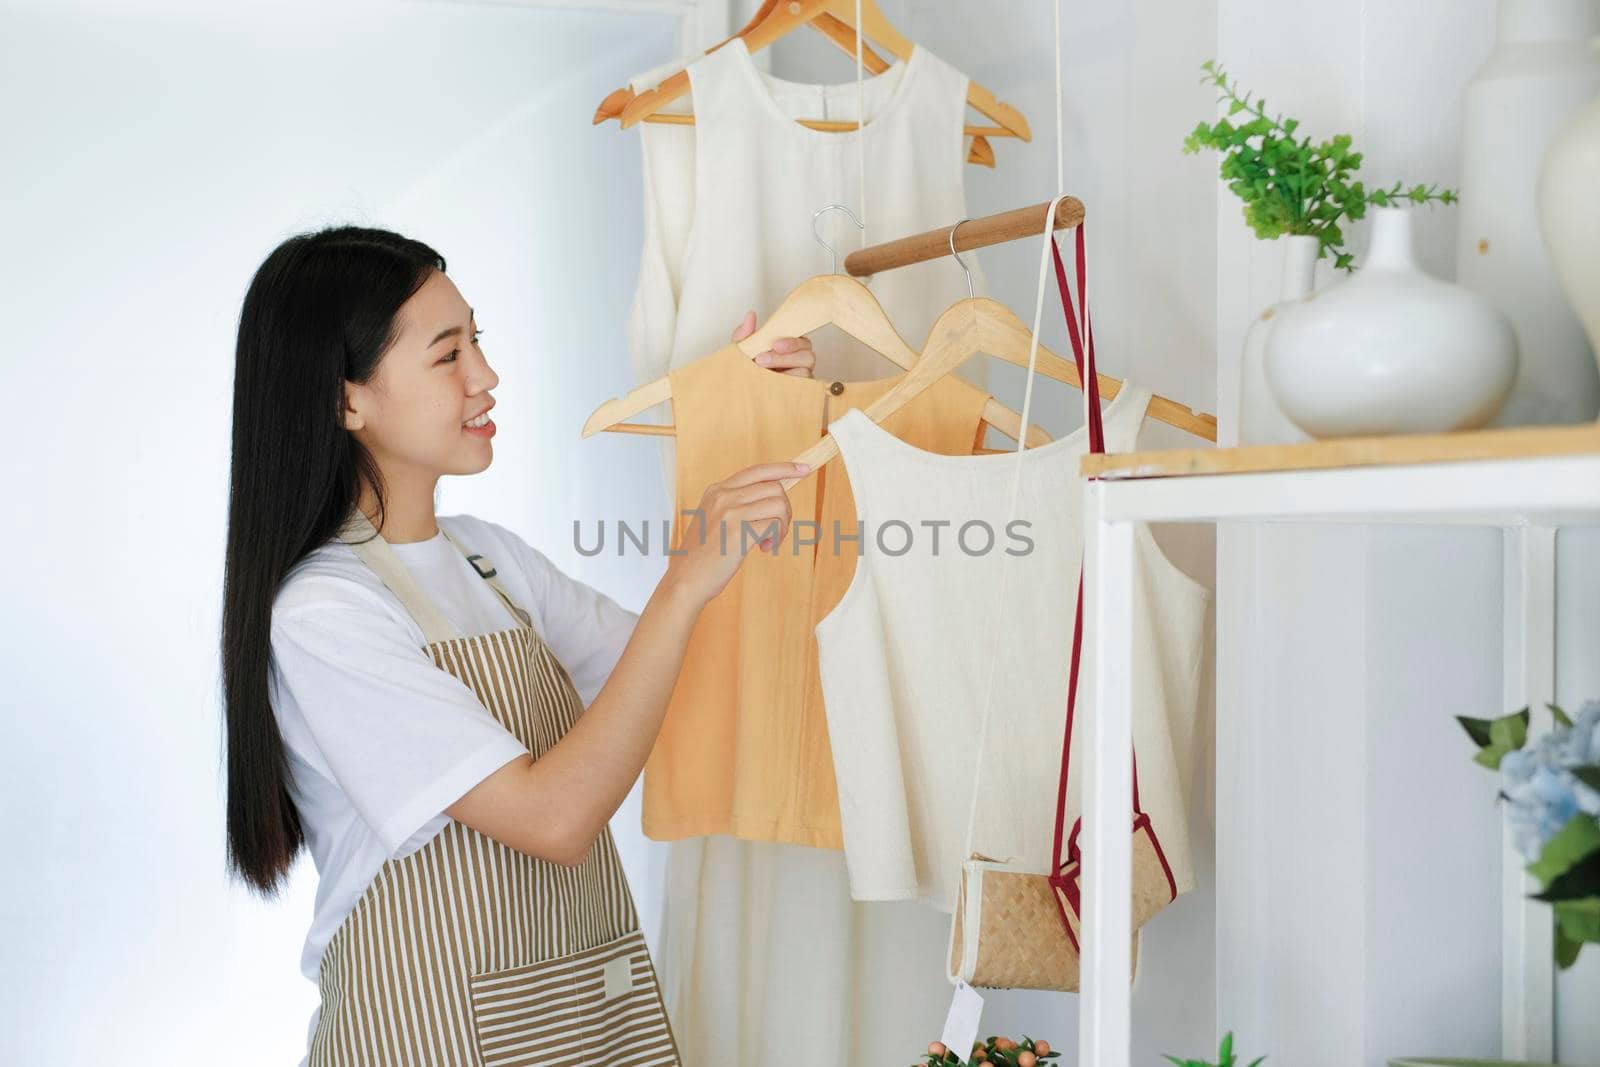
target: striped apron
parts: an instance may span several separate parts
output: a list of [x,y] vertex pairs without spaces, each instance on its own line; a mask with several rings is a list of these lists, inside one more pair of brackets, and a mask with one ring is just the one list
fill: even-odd
[[[653,968],[609,828],[602,833],[584,863],[575,869],[527,856],[453,820],[418,852],[386,862],[328,945],[320,966],[321,1011],[307,1060],[314,1067],[574,1065],[653,1067],[680,1063]],[[482,636],[459,637],[365,516],[354,509],[338,535],[374,570],[422,628],[432,660],[469,687],[490,713],[540,758],[570,728],[584,708],[570,677],[496,578],[496,570],[483,556],[466,556],[514,616],[515,626]]]

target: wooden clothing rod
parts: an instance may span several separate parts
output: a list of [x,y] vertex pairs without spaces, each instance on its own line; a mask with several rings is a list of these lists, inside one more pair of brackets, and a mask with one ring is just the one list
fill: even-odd
[[[845,271],[852,276],[864,276],[949,255],[951,251],[950,226],[939,229],[863,248],[848,254],[845,259]],[[1036,205],[961,222],[955,238],[955,250],[959,252],[1039,235],[1051,203],[1047,201]],[[1055,220],[1055,229],[1071,228],[1084,220],[1085,210],[1081,201],[1071,196],[1063,196]]]

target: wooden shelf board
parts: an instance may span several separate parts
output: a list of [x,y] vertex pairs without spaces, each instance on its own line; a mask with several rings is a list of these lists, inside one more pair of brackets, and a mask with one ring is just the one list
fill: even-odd
[[1081,474],[1117,479],[1156,478],[1445,463],[1480,460],[1512,459],[1600,453],[1600,422],[1574,425],[1511,428],[1424,435],[1400,435],[1342,438],[1287,445],[1260,445],[1223,449],[1202,449],[1085,455],[1081,462]]

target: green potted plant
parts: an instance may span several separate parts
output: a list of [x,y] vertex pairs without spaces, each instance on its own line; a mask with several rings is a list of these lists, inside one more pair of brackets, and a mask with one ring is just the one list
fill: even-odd
[[[1417,206],[1457,203],[1456,191],[1422,183],[1369,188],[1356,176],[1363,160],[1348,133],[1313,142],[1296,119],[1269,115],[1265,100],[1251,99],[1215,61],[1206,63],[1206,79],[1218,89],[1227,114],[1212,122],[1199,124],[1184,140],[1185,153],[1213,149],[1223,154],[1219,174],[1243,203],[1244,219],[1259,239],[1290,239],[1282,301],[1251,326],[1241,364],[1239,442],[1274,443],[1335,436],[1442,432],[1475,428],[1489,422],[1505,402],[1517,370],[1516,340],[1508,320],[1480,295],[1424,273],[1412,249],[1411,216]],[[1367,217],[1369,207],[1374,213],[1370,249],[1358,275],[1345,244],[1347,223]],[[1326,257],[1350,276],[1311,297],[1310,290],[1315,261]]]
[[1353,271],[1354,256],[1345,250],[1343,222],[1363,219],[1368,206],[1390,207],[1401,204],[1456,203],[1455,191],[1422,184],[1407,186],[1398,180],[1392,187],[1368,189],[1355,176],[1364,156],[1352,150],[1353,138],[1343,133],[1314,144],[1309,136],[1295,137],[1301,124],[1294,118],[1268,117],[1265,99],[1252,100],[1216,61],[1208,61],[1201,67],[1228,107],[1228,114],[1212,123],[1201,122],[1185,139],[1183,149],[1187,155],[1210,149],[1222,153],[1220,176],[1243,202],[1244,219],[1258,238],[1273,239],[1288,235],[1315,239],[1315,260],[1332,254],[1335,269]]

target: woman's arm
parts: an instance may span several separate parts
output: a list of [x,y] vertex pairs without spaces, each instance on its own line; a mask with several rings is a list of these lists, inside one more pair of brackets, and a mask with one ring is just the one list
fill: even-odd
[[[775,520],[780,524],[775,541],[761,541],[778,550],[791,522],[788,497],[777,480],[806,471],[787,462],[751,466],[708,488],[701,500],[697,525],[685,535],[683,554],[671,557],[668,570],[641,613],[630,638],[607,681],[571,730],[538,761],[526,754],[503,765],[445,811],[451,817],[523,853],[571,866],[581,864],[642,770],[661,727],[699,612],[727,584],[743,559],[742,522],[763,531]],[[816,361],[809,339],[782,338],[754,361],[779,373],[811,378]],[[757,320],[752,310],[731,333],[736,343],[755,331]],[[721,538],[710,533],[726,525],[733,552],[721,552]]]
[[[760,542],[778,552],[791,520],[788,497],[779,480],[807,470],[790,462],[751,466],[708,488],[700,503],[700,513],[641,614],[628,643],[605,685],[571,730],[537,761],[527,754],[507,763],[445,810],[452,818],[524,853],[569,866],[580,865],[641,772],[659,731],[695,624],[704,605],[724,588],[744,558],[743,524],[763,533],[776,521],[776,535]],[[729,550],[724,554],[718,530],[726,527]]]

